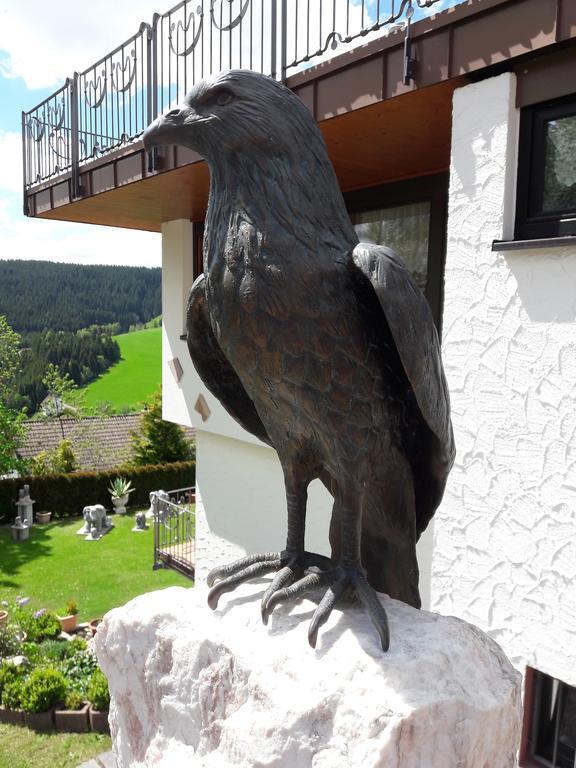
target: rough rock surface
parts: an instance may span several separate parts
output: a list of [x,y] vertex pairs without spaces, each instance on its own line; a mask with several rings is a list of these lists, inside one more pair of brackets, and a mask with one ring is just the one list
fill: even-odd
[[476,628],[457,619],[419,611],[382,596],[390,621],[392,644],[387,655],[380,651],[376,635],[361,607],[352,604],[334,612],[320,634],[316,651],[307,646],[306,631],[315,603],[305,599],[292,607],[277,607],[267,628],[260,622],[259,599],[265,584],[245,585],[221,600],[221,609],[214,613],[207,609],[204,590],[175,587],[141,596],[107,614],[95,637],[99,660],[110,682],[112,735],[119,768],[163,767],[220,768],[235,766],[246,768],[377,768],[506,768],[514,766],[520,727],[520,678],[497,645]]

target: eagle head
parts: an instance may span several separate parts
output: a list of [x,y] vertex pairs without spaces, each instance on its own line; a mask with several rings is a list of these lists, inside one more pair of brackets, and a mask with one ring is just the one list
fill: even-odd
[[178,144],[194,150],[200,154],[212,165],[216,166],[228,160],[230,155],[249,155],[261,159],[266,156],[274,157],[286,153],[293,154],[295,148],[317,144],[325,154],[323,140],[310,113],[299,97],[283,85],[267,76],[248,70],[227,70],[201,81],[188,93],[183,102],[159,117],[143,133],[144,146],[148,150],[159,144]]

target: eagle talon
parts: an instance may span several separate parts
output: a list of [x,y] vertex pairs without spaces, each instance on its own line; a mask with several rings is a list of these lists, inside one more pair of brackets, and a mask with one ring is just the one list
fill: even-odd
[[350,591],[364,606],[379,635],[382,649],[385,653],[389,647],[389,632],[387,616],[374,589],[368,583],[365,576],[360,570],[346,568],[339,566],[330,574],[323,574],[324,580],[328,580],[329,585],[324,596],[314,614],[309,627],[308,640],[312,648],[316,647],[318,632],[320,628],[328,619],[338,599]]

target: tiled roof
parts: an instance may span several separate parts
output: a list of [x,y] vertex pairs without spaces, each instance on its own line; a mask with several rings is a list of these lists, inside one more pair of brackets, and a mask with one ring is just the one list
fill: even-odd
[[[117,467],[130,457],[131,433],[139,429],[140,413],[131,413],[122,415],[76,419],[64,418],[61,422],[57,419],[40,421],[27,421],[27,437],[17,453],[23,458],[30,458],[43,451],[54,450],[64,438],[71,441],[74,454],[83,470],[102,470]],[[192,440],[195,434],[194,429],[184,428],[187,437]]]

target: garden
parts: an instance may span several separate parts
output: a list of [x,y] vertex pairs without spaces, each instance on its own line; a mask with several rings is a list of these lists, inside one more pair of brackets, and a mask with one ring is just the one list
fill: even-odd
[[191,580],[171,570],[153,570],[153,527],[135,533],[136,515],[143,509],[112,515],[114,526],[101,540],[89,541],[77,534],[83,518],[71,517],[33,526],[27,540],[13,540],[9,524],[0,528],[0,768],[37,768],[56,765],[60,768],[71,768],[109,748],[107,709],[109,700],[107,680],[97,666],[92,637],[100,618],[108,611],[145,592],[173,585],[191,586]]

